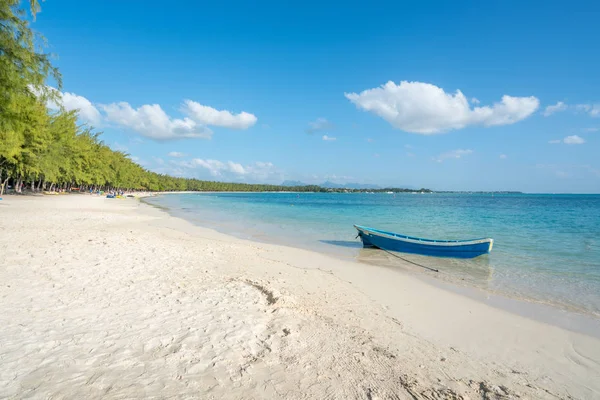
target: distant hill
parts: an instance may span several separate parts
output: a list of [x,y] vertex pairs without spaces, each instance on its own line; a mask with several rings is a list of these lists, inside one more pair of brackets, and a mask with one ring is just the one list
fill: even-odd
[[285,180],[281,185],[282,186],[287,186],[291,187],[298,186],[307,186],[307,184],[300,181],[289,180]]
[[[377,185],[371,184],[349,183],[342,184],[328,181],[317,185],[323,188],[332,189],[381,189],[381,187]],[[300,181],[290,180],[286,180],[280,185],[289,187],[302,186],[307,186],[310,185]]]
[[328,181],[325,182],[319,185],[320,186],[325,188],[346,189],[380,189],[381,187],[377,185],[371,184],[350,183],[340,184]]

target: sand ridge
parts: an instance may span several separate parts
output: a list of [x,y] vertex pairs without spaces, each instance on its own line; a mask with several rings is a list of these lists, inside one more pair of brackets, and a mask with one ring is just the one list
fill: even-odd
[[[600,396],[598,355],[588,350],[599,342],[589,337],[566,342],[564,356],[557,358],[555,351],[540,355],[549,365],[517,357],[512,363],[501,357],[478,356],[472,349],[442,345],[436,338],[423,336],[407,315],[404,320],[401,307],[393,310],[352,281],[361,276],[345,274],[357,266],[301,250],[246,242],[193,226],[133,200],[112,200],[84,195],[5,199],[0,209],[0,398],[213,398],[252,399],[275,398],[298,399],[308,398],[425,399],[450,398],[592,398]],[[399,289],[396,300],[405,301],[408,294]],[[503,343],[495,343],[496,352],[510,353],[512,349],[501,350]],[[532,327],[547,328],[532,322]]]

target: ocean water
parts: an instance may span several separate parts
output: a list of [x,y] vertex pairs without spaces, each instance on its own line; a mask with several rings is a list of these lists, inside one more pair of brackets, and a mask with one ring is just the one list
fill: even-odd
[[407,268],[397,258],[382,251],[362,248],[352,224],[358,224],[414,236],[436,239],[464,239],[490,237],[494,239],[493,253],[468,260],[451,259],[399,254],[406,259],[441,270],[436,274],[414,266],[413,273],[426,273],[437,278],[510,296],[554,305],[563,308],[600,316],[600,195],[488,194],[436,194],[298,193],[199,193],[195,194],[172,194],[146,199],[148,203],[166,208],[172,213],[200,225],[252,240],[277,243],[310,249],[361,262],[395,268]]

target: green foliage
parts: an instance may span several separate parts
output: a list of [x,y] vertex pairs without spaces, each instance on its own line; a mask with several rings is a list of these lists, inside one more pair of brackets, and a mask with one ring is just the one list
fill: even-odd
[[[49,55],[42,52],[42,48],[45,43],[45,39],[31,30],[25,9],[19,8],[23,3],[19,0],[0,0],[0,114],[4,120],[9,118],[5,115],[7,109],[14,101],[14,97],[27,96],[33,97],[32,89],[42,92],[48,96],[55,96],[55,93],[46,93],[44,82],[50,76],[56,79],[59,89],[61,85],[61,77],[56,68],[52,66]],[[30,0],[31,14],[33,18],[39,9],[38,0]]]
[[[164,191],[347,191],[343,189],[325,189],[314,185],[295,187],[203,181],[195,179],[178,178],[154,173],[146,170],[128,158],[127,154],[113,150],[101,142],[99,135],[88,128],[77,125],[77,113],[63,110],[52,112],[45,106],[49,100],[56,100],[59,91],[47,89],[46,83],[47,77],[54,77],[60,89],[60,75],[50,62],[49,56],[43,52],[39,44],[44,42],[42,36],[37,36],[30,28],[26,10],[21,8],[22,0],[0,0],[0,184],[11,178],[17,187],[23,181],[42,188],[71,188],[120,189]],[[38,0],[30,0],[30,12],[33,19],[39,10]]]

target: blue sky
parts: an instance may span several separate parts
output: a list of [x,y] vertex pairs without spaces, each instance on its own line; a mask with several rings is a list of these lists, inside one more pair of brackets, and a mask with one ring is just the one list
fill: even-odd
[[64,79],[63,106],[81,110],[81,119],[103,131],[104,142],[127,153],[151,170],[203,179],[279,183],[287,179],[319,184],[324,181],[371,183],[387,186],[411,186],[447,190],[517,190],[531,192],[600,192],[600,54],[597,50],[600,39],[600,6],[595,2],[530,1],[476,2],[299,2],[291,5],[281,1],[208,3],[190,1],[160,2],[47,0],[33,27],[47,37]]

